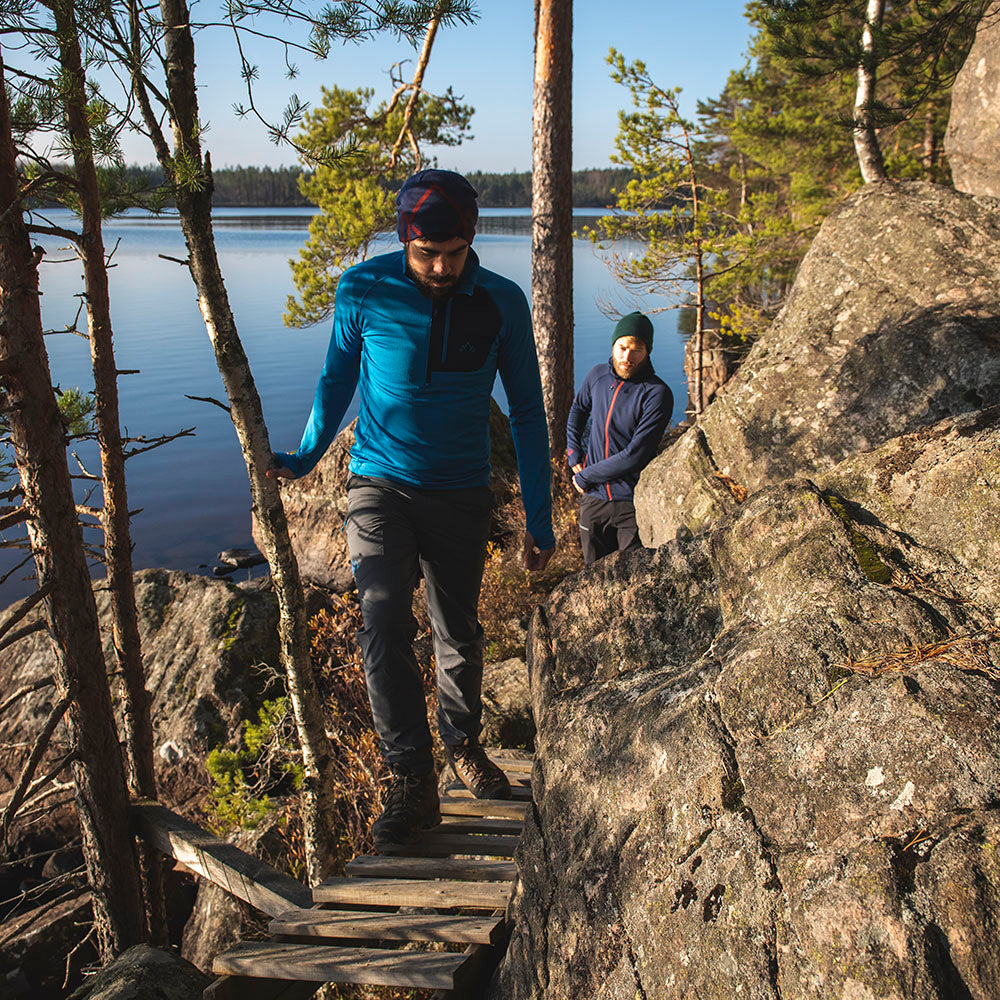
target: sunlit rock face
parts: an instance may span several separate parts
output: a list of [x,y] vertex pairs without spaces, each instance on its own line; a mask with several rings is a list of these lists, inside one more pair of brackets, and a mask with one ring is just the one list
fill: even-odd
[[647,549],[615,554],[563,582],[532,620],[527,659],[536,732],[535,801],[519,854],[512,945],[491,986],[491,1000],[532,998],[828,1000],[988,1000],[1000,995],[1000,600],[1000,227],[994,202],[918,183],[876,187],[855,194],[827,221],[805,260],[785,310],[697,424],[653,462],[641,479],[635,504]]
[[751,492],[794,475],[814,476],[855,455],[943,419],[1000,403],[1000,216],[997,203],[924,183],[870,186],[851,197],[827,219],[804,260],[786,307],[750,352],[742,367],[707,409],[700,421],[645,469],[636,492],[637,518],[644,543],[653,547],[674,538],[678,531],[700,531],[739,505],[720,473]]
[[[918,507],[905,482],[923,460],[918,456],[893,472],[840,465],[824,487],[799,477],[757,492],[709,531],[650,550],[616,554],[564,582],[534,617],[529,642],[529,667],[536,726],[535,806],[524,833],[514,902],[515,934],[489,995],[493,998],[782,998],[989,998],[1000,995],[1000,949],[995,931],[1000,915],[1000,642],[987,565],[980,574],[948,553],[970,544],[963,527],[952,539],[945,528],[966,501],[931,475],[924,482],[940,507],[926,544],[887,525],[889,496]],[[996,442],[978,430],[939,437],[945,451],[975,441],[995,472]]]
[[998,9],[995,4],[991,15],[983,20],[969,54],[953,85],[951,111],[945,139],[945,147],[955,186],[958,190],[978,195],[1000,196],[1000,163],[996,154],[1000,145],[1000,22],[997,18]]

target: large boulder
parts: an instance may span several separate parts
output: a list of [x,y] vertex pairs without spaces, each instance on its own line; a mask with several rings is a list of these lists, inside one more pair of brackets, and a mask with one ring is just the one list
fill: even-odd
[[925,183],[870,185],[845,201],[825,222],[802,264],[789,300],[771,328],[754,346],[738,372],[707,409],[697,425],[646,467],[636,490],[637,519],[644,544],[654,546],[674,538],[679,530],[700,530],[737,508],[739,488],[752,492],[795,475],[812,475],[829,469],[846,458],[949,416],[1000,403],[1000,214],[995,203]]
[[103,969],[81,989],[74,993],[71,1000],[173,1000],[199,1000],[212,980],[188,962],[168,950],[138,945],[125,951]]
[[[966,499],[942,478],[948,466],[995,470],[996,452],[969,420],[906,459],[886,446],[880,471],[841,467],[830,474],[828,490],[800,477],[757,491],[708,532],[612,556],[561,584],[532,620],[528,654],[536,735],[535,795],[519,854],[512,943],[488,995],[495,1000],[584,996],[599,1000],[653,998],[928,1000],[951,997],[987,1000],[1000,994],[1000,813],[1000,634],[996,603],[976,603],[990,558],[944,530],[964,512]],[[907,508],[925,543],[882,522],[891,502]],[[939,456],[923,480],[916,477],[934,446]],[[977,441],[978,458],[959,458],[966,441]],[[866,485],[882,475],[872,500]]]
[[[301,479],[283,482],[282,496],[292,544],[303,580],[338,593],[347,593],[354,586],[344,525],[347,509],[347,482],[351,474],[349,469],[350,453],[355,441],[355,420],[338,434],[316,467]],[[516,475],[516,458],[508,419],[491,398],[490,432],[491,438],[491,486],[499,508],[510,496],[510,484]],[[251,526],[255,543],[261,548],[259,526],[255,517]],[[506,526],[495,521],[493,534],[502,534]]]
[[996,154],[1000,141],[1000,6],[994,5],[981,23],[968,56],[956,78],[952,89],[951,110],[945,140],[945,147],[955,186],[958,190],[979,195],[1000,196],[1000,166]]
[[[273,594],[253,581],[243,586],[179,571],[151,569],[136,573],[136,597],[147,689],[150,694],[157,777],[161,798],[183,811],[198,806],[207,786],[203,759],[209,749],[231,738],[245,718],[251,717],[269,682],[266,666],[278,666],[277,605]],[[0,790],[11,787],[23,760],[21,744],[41,727],[57,696],[51,686],[22,697],[0,720]],[[45,633],[37,633],[5,651],[4,681],[0,685],[0,702],[18,688],[53,674],[53,652]],[[107,623],[109,596],[106,588],[98,588],[97,599],[101,618]],[[110,628],[103,628],[107,663],[114,663]],[[57,728],[52,746],[63,749],[66,735]]]

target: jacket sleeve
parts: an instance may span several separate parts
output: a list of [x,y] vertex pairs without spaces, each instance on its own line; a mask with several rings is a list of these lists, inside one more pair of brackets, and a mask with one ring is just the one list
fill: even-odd
[[622,450],[602,460],[588,466],[574,476],[576,483],[586,490],[611,481],[639,473],[653,458],[671,417],[673,404],[672,392],[664,385],[661,390],[647,399],[644,403],[640,417],[629,444]]
[[505,303],[503,331],[499,342],[498,369],[508,399],[511,428],[516,454],[527,528],[539,549],[552,549],[555,545],[551,512],[551,473],[549,461],[549,442],[540,377],[529,308],[522,291],[518,287]]
[[574,399],[567,421],[567,462],[570,467],[583,462],[586,455],[583,441],[587,423],[592,407],[591,376],[589,372]]
[[299,446],[295,454],[275,453],[277,463],[290,469],[297,478],[305,475],[315,467],[335,437],[356,390],[360,368],[362,322],[360,312],[360,299],[348,270],[338,284],[335,301],[333,328],[324,366],[314,397],[312,409]]

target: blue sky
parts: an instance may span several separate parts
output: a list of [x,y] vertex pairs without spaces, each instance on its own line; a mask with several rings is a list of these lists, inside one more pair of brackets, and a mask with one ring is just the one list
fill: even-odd
[[[697,99],[718,95],[730,71],[744,63],[749,34],[742,0],[703,0],[699,5],[677,0],[577,0],[574,11],[574,167],[607,166],[617,126],[617,113],[627,99],[627,91],[610,81],[605,58],[612,44],[629,59],[643,58],[659,85],[683,87],[682,106],[692,114]],[[476,109],[471,126],[474,139],[459,147],[436,150],[440,166],[461,170],[530,170],[533,57],[533,0],[479,0],[480,18],[476,24],[440,32],[424,84],[431,92],[451,87]],[[224,28],[201,31],[196,41],[201,116],[211,124],[204,140],[216,167],[240,164],[274,165],[295,163],[294,151],[271,144],[262,126],[236,117],[231,106],[245,97],[232,37]],[[324,63],[303,54],[295,59],[301,74],[294,82],[284,78],[282,51],[268,43],[251,44],[251,58],[260,68],[256,100],[276,120],[290,92],[311,103],[318,101],[320,85],[334,83],[343,87],[374,86],[377,97],[386,97],[391,90],[387,69],[395,62],[415,55],[405,42],[385,38],[336,48]],[[125,148],[128,161],[146,163],[154,159],[139,140],[129,140]],[[212,4],[204,2],[194,8],[194,18],[208,19]]]

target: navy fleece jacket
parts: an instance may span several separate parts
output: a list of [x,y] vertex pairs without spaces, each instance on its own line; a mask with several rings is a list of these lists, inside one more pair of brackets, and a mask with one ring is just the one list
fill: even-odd
[[388,479],[428,489],[452,489],[486,485],[490,476],[489,398],[498,371],[506,391],[528,529],[539,549],[553,548],[547,426],[529,309],[524,294],[515,283],[481,267],[472,249],[453,295],[441,300],[424,296],[406,272],[404,251],[377,256],[351,267],[341,276],[336,293],[333,329],[326,360],[302,440],[295,454],[276,453],[277,460],[300,477],[315,467],[339,429],[356,387],[360,385],[358,424],[349,468],[357,475]]
[[[585,492],[606,500],[631,500],[641,472],[654,456],[671,417],[673,405],[672,391],[655,373],[648,359],[630,379],[623,379],[616,374],[610,360],[591,369],[575,397],[567,423],[567,456],[570,467],[583,463],[584,467],[573,479]],[[590,422],[590,433],[584,448],[584,439],[588,418]]]

